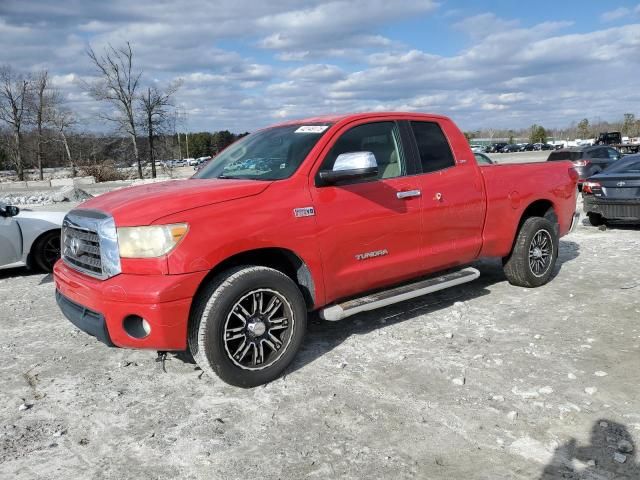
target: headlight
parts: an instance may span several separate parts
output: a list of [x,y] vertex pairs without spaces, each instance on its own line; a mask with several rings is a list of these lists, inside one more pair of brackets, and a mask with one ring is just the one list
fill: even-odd
[[159,257],[168,253],[183,239],[188,230],[188,224],[184,223],[178,224],[132,227],[121,227],[117,229],[119,252],[121,258],[148,258]]

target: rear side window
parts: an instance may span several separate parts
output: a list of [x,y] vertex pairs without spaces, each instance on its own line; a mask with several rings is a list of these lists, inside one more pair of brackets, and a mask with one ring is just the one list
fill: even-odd
[[455,163],[449,144],[440,127],[437,123],[429,122],[411,122],[412,129],[415,137],[419,152],[422,166],[423,173],[428,173],[453,167]]
[[608,154],[607,149],[602,148],[590,151],[588,156],[591,158],[609,158]]
[[555,161],[568,160],[573,161],[582,158],[583,153],[574,151],[555,151],[550,154],[547,161]]

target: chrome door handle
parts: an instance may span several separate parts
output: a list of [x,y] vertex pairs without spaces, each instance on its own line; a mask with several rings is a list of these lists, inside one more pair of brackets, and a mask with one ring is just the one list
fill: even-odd
[[419,190],[406,190],[408,191],[403,191],[397,192],[397,198],[399,199],[403,199],[408,198],[417,197],[421,196],[421,191]]

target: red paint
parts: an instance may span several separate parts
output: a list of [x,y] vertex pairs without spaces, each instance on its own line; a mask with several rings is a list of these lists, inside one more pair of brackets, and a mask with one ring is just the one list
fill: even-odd
[[[57,288],[69,299],[105,315],[113,343],[123,347],[177,350],[186,348],[187,323],[192,298],[209,271],[233,255],[261,248],[286,248],[303,260],[313,277],[316,309],[340,299],[456,265],[466,264],[482,256],[508,256],[524,210],[536,200],[547,200],[554,207],[562,236],[569,231],[576,200],[576,177],[570,175],[571,162],[548,162],[526,165],[498,165],[487,168],[479,168],[464,136],[450,119],[441,116],[405,113],[371,113],[317,118],[287,123],[334,123],[290,179],[269,182],[242,180],[191,180],[159,183],[115,191],[85,202],[80,208],[98,210],[112,214],[117,226],[128,226],[188,222],[189,232],[176,249],[160,259],[122,259],[122,273],[103,282],[77,272],[58,261],[54,274]],[[438,122],[449,141],[457,165],[437,172],[344,186],[316,187],[315,178],[323,159],[341,133],[358,124],[387,120],[416,120]],[[141,341],[129,337],[122,328],[123,318],[132,313],[146,318],[153,328],[150,336]],[[293,208],[314,207],[316,216],[298,218],[293,215]],[[362,261],[356,260],[355,255],[386,249],[389,253]],[[420,189],[422,196],[398,200],[397,191]]]

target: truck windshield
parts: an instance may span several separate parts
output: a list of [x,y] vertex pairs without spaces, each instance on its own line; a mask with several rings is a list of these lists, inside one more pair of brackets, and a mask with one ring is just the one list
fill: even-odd
[[215,157],[201,170],[192,177],[201,179],[222,178],[264,180],[276,180],[288,178],[297,170],[310,151],[329,128],[330,124],[305,125],[297,124],[264,129],[244,137],[230,146]]

